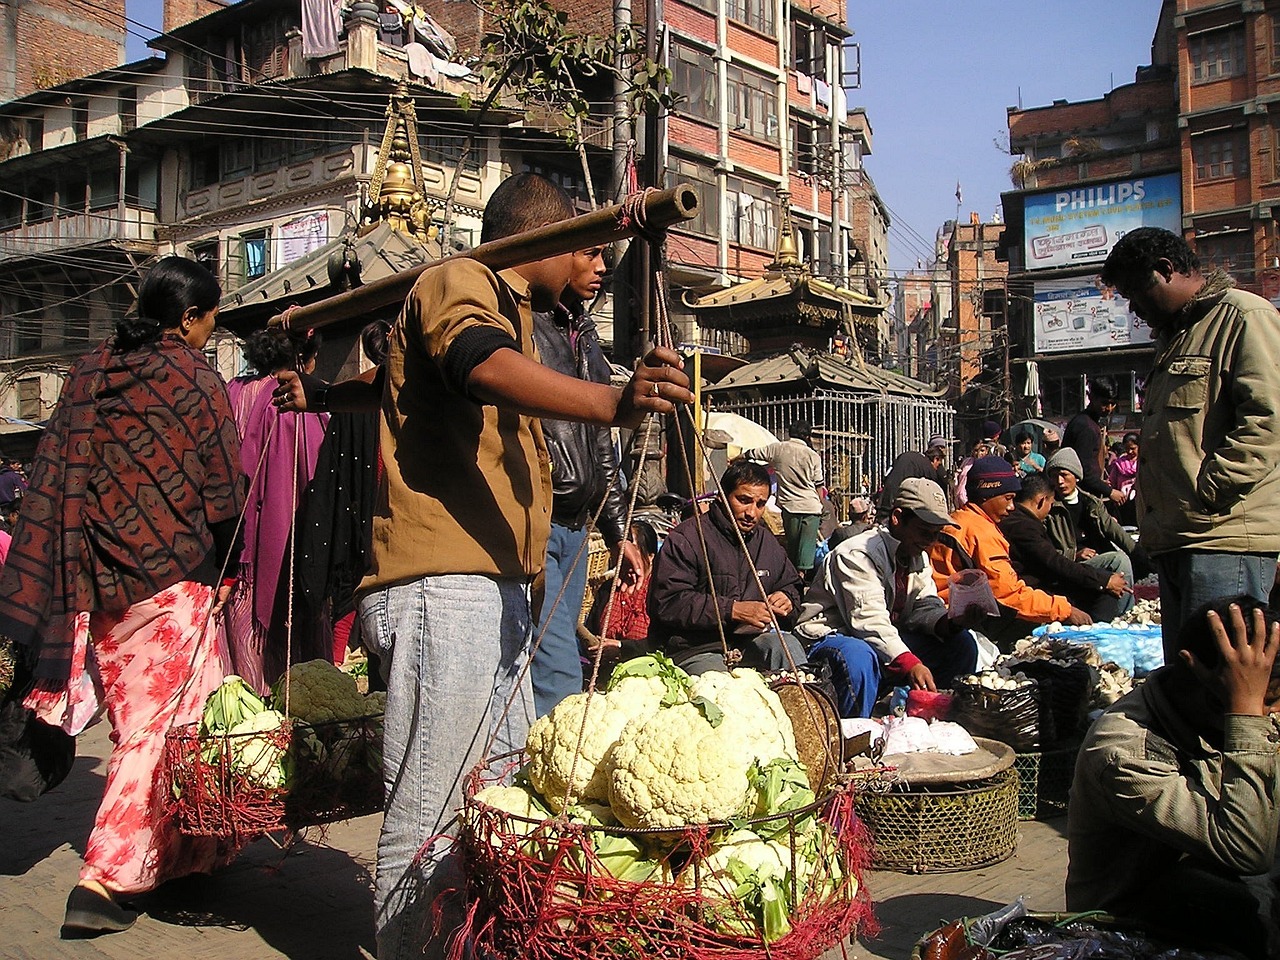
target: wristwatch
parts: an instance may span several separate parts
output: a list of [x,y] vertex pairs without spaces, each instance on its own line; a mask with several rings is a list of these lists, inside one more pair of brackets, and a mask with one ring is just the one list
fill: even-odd
[[328,412],[327,396],[331,385],[326,384],[316,388],[312,393],[308,406],[309,411],[316,412]]

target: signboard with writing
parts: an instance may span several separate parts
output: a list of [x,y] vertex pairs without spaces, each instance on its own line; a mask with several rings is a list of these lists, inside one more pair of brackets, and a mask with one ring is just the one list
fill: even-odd
[[1037,353],[1100,349],[1150,343],[1151,330],[1142,320],[1130,313],[1127,301],[1087,277],[1036,283],[1034,290],[1034,345]]
[[322,247],[329,241],[328,232],[328,212],[321,211],[302,215],[280,226],[278,231],[280,242],[281,264],[286,265]]
[[1181,188],[1179,174],[1166,174],[1092,185],[1064,188],[1056,192],[1030,195],[1025,198],[1024,218],[1025,262],[1027,270],[1100,263],[1104,261],[1117,240],[1130,230],[1145,226],[1161,227],[1181,234]]

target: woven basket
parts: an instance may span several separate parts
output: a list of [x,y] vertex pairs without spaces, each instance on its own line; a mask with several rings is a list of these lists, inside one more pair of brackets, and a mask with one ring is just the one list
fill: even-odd
[[[163,775],[170,788],[166,795],[167,812],[182,833],[244,842],[274,831],[335,822],[381,811],[383,804],[382,751],[382,715],[310,725],[296,722],[266,733],[214,736],[200,734],[198,722],[171,729],[166,736],[163,757]],[[286,787],[265,788],[231,762],[239,740],[283,750]]]
[[1011,768],[977,783],[920,789],[861,790],[855,798],[856,811],[872,833],[874,867],[912,873],[946,872],[979,868],[1005,860],[1013,853],[1017,841],[1018,777]]
[[[746,932],[755,924],[738,914],[749,926],[734,932],[723,924],[730,906],[699,888],[701,865],[716,831],[730,829],[730,824],[705,824],[674,830],[644,830],[602,826],[594,831],[666,849],[659,872],[643,883],[613,878],[594,853],[593,829],[559,819],[538,822],[491,808],[472,799],[483,787],[509,781],[512,754],[473,769],[465,788],[460,847],[472,910],[462,935],[470,938],[476,954],[509,960],[742,960],[815,960],[871,920],[870,901],[860,878],[867,854],[867,839],[853,811],[851,784],[845,784],[807,808],[747,823],[748,827],[768,821],[780,825],[795,849],[803,820],[818,815],[829,843],[809,875],[808,894],[792,885],[790,897],[799,901],[790,912],[791,931],[766,945],[757,934]],[[692,885],[671,878],[693,877]]]
[[593,532],[590,538],[587,556],[587,578],[578,619],[578,625],[585,624],[586,618],[594,605],[597,592],[604,583],[609,570],[611,553],[602,535]]
[[1066,815],[1070,788],[1073,780],[1075,764],[1080,744],[1074,743],[1039,752],[1020,753],[1015,756],[1014,767],[1019,777],[1018,802],[1018,817],[1022,820],[1041,820]]

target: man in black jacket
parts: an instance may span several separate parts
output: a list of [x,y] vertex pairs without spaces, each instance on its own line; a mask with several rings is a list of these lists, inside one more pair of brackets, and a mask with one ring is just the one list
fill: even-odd
[[1026,583],[1048,592],[1067,596],[1075,606],[1088,612],[1096,621],[1113,619],[1122,610],[1131,588],[1122,573],[1089,566],[1064,556],[1047,531],[1045,521],[1055,504],[1055,497],[1049,481],[1043,474],[1035,473],[1024,478],[1013,509],[1000,523],[1001,531],[1009,542],[1011,564]]
[[1104,466],[1107,449],[1107,422],[1116,409],[1117,403],[1116,385],[1110,378],[1101,377],[1090,380],[1088,387],[1088,403],[1085,409],[1076,415],[1068,423],[1062,436],[1062,447],[1075,450],[1083,469],[1082,485],[1085,491],[1101,499],[1118,505],[1125,502],[1125,495],[1120,491],[1113,489],[1104,477]]
[[721,479],[721,487],[730,505],[729,512],[718,499],[707,512],[682,521],[667,537],[654,561],[649,588],[650,641],[690,674],[726,669],[725,647],[735,665],[776,671],[807,662],[803,646],[789,631],[800,603],[801,579],[778,539],[760,522],[771,489],[767,468],[742,459],[730,465]]
[[[622,590],[633,587],[642,563],[635,545],[626,539],[624,487],[621,477],[610,486],[617,469],[617,458],[610,429],[583,423],[543,419],[541,423],[552,466],[553,504],[545,570],[545,593],[534,636],[540,640],[532,658],[531,672],[536,712],[541,717],[567,696],[583,691],[583,674],[577,632],[586,587],[588,559],[582,544],[588,535],[587,524],[605,499],[597,526],[608,544],[624,562]],[[549,313],[534,313],[533,338],[543,364],[560,373],[596,383],[610,383],[611,370],[600,345],[596,327],[584,307],[597,296],[605,270],[602,245],[573,254],[573,273],[557,308]]]

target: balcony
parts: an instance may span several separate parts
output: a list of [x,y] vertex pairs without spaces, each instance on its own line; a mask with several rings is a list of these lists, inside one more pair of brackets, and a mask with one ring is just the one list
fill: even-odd
[[125,206],[123,220],[117,207],[96,212],[62,215],[43,221],[0,228],[0,262],[95,246],[121,244],[155,246],[155,216],[154,211]]

